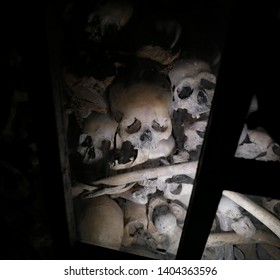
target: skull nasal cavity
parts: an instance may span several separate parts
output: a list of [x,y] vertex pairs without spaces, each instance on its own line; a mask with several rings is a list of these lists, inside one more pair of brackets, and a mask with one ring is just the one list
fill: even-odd
[[152,134],[150,130],[146,130],[140,137],[140,140],[144,142],[148,141],[152,141]]
[[198,105],[199,103],[200,105],[203,104],[207,103],[207,98],[206,94],[202,91],[199,91],[197,98]]
[[96,156],[94,147],[91,147],[88,151],[88,156],[90,159],[94,159]]
[[184,99],[190,97],[190,96],[193,92],[193,89],[190,87],[183,87],[179,94],[178,95],[180,99]]

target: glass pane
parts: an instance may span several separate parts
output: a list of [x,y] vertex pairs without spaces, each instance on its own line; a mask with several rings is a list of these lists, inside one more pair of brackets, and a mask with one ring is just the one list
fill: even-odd
[[132,1],[118,0],[85,5],[71,1],[65,6],[63,18],[64,30],[64,66],[65,104],[67,116],[69,155],[78,233],[81,241],[92,244],[158,259],[175,259],[187,210],[215,87],[218,69],[222,52],[227,21],[228,7],[218,1],[211,3],[199,1],[186,7],[178,1]]
[[208,239],[203,255],[203,259],[212,259],[219,260],[223,259],[236,260],[243,260],[247,259],[256,260],[269,260],[280,259],[280,200],[263,197],[242,194],[230,191],[224,191],[218,207],[214,225]]
[[[236,259],[240,260],[247,259],[259,259],[267,260],[280,259],[280,200],[268,197],[264,197],[242,194],[225,190],[221,199],[217,210],[216,217],[203,254],[203,259]],[[248,114],[248,122],[250,125],[245,124],[238,145],[235,156],[241,158],[258,160],[263,161],[280,161],[279,146],[266,131],[263,127],[257,125],[253,128],[250,118],[258,109],[257,97],[253,97],[251,105]]]

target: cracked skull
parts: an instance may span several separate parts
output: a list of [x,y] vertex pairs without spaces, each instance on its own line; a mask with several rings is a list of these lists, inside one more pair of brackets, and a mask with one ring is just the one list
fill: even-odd
[[197,119],[201,114],[210,112],[211,103],[214,93],[216,82],[216,77],[211,73],[210,66],[205,62],[197,60],[182,60],[178,62],[168,74],[172,85],[173,99],[173,107],[175,110],[182,109],[187,109],[188,113]]
[[114,139],[118,125],[110,115],[108,114],[93,112],[89,117],[84,120],[83,126],[82,133],[79,138],[79,145],[77,151],[82,155],[83,159],[83,163],[90,164],[95,162],[106,157],[109,151],[113,149],[114,145]]
[[172,96],[170,91],[157,85],[141,83],[142,84],[134,84],[126,88],[121,87],[113,89],[110,93],[110,99],[112,112],[116,119],[120,122],[119,131],[120,136],[124,142],[127,141],[131,142],[136,149],[157,149],[161,140],[166,140],[170,137],[172,132],[171,113]]

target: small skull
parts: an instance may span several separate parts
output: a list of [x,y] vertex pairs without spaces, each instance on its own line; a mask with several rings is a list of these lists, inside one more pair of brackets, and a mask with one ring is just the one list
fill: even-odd
[[202,113],[209,113],[216,83],[216,77],[211,73],[210,66],[205,62],[197,60],[182,60],[178,62],[168,74],[172,85],[173,97],[173,107],[175,110],[182,109],[187,109],[188,113],[192,115],[194,118],[198,118]]
[[169,90],[153,84],[145,83],[139,83],[137,84],[133,84],[127,87],[113,87],[109,94],[110,98],[112,112],[115,118],[119,120],[119,134],[123,142],[128,141],[137,149],[157,149],[161,140],[166,140],[172,135],[171,108],[172,96]]
[[114,148],[114,140],[118,124],[114,120],[109,114],[105,114],[101,113],[93,112],[89,117],[85,119],[83,124],[82,133],[79,138],[79,145],[77,151],[82,155],[83,159],[83,163],[87,164],[91,164],[106,157],[108,154],[108,152]]

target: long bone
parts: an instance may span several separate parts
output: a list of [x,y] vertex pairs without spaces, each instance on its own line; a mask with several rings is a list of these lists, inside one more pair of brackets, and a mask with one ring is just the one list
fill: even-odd
[[210,233],[206,245],[206,247],[211,247],[222,246],[228,244],[235,245],[239,244],[258,243],[268,244],[276,247],[280,248],[280,241],[274,234],[265,232],[258,230],[257,230],[255,234],[255,235],[250,238],[246,238],[235,233],[230,232],[214,233]]
[[250,213],[265,225],[274,233],[280,238],[280,220],[275,217],[274,215],[251,200],[247,197],[239,193],[224,190],[222,195],[224,195],[239,205],[244,209]]
[[81,198],[85,199],[87,198],[91,198],[101,196],[107,194],[105,195],[110,195],[117,194],[125,192],[130,189],[136,184],[134,183],[130,183],[130,184],[113,187],[106,188],[102,188],[98,190],[92,192],[80,194]]
[[[159,177],[171,177],[177,175],[184,174],[194,179],[195,174],[197,166],[197,162],[186,162],[188,163],[183,163],[172,165],[153,168],[143,169],[145,170],[139,170],[127,173],[120,174],[93,182],[90,184],[79,183],[75,184],[72,188],[72,197],[77,196],[86,191],[84,198],[95,197],[104,194],[113,194],[120,193],[124,192],[129,189],[133,186],[135,182],[146,180]],[[106,188],[102,187],[106,184]]]
[[177,175],[184,174],[194,179],[197,167],[197,161],[189,162],[172,165],[166,166],[162,166],[148,169],[133,171],[129,173],[125,173],[102,179],[92,182],[93,186],[102,184],[112,186],[122,185],[134,182],[143,181],[143,180],[155,178],[163,176],[173,176]]
[[73,198],[74,197],[78,196],[84,191],[93,192],[99,189],[99,188],[95,186],[91,186],[83,183],[77,182],[77,183],[73,185],[71,189],[72,193]]
[[72,187],[72,195],[73,197],[77,196],[81,196],[83,198],[91,198],[96,197],[107,194],[108,195],[125,192],[131,188],[136,184],[134,183],[133,183],[111,187],[100,187],[92,186],[81,183],[78,183]]

